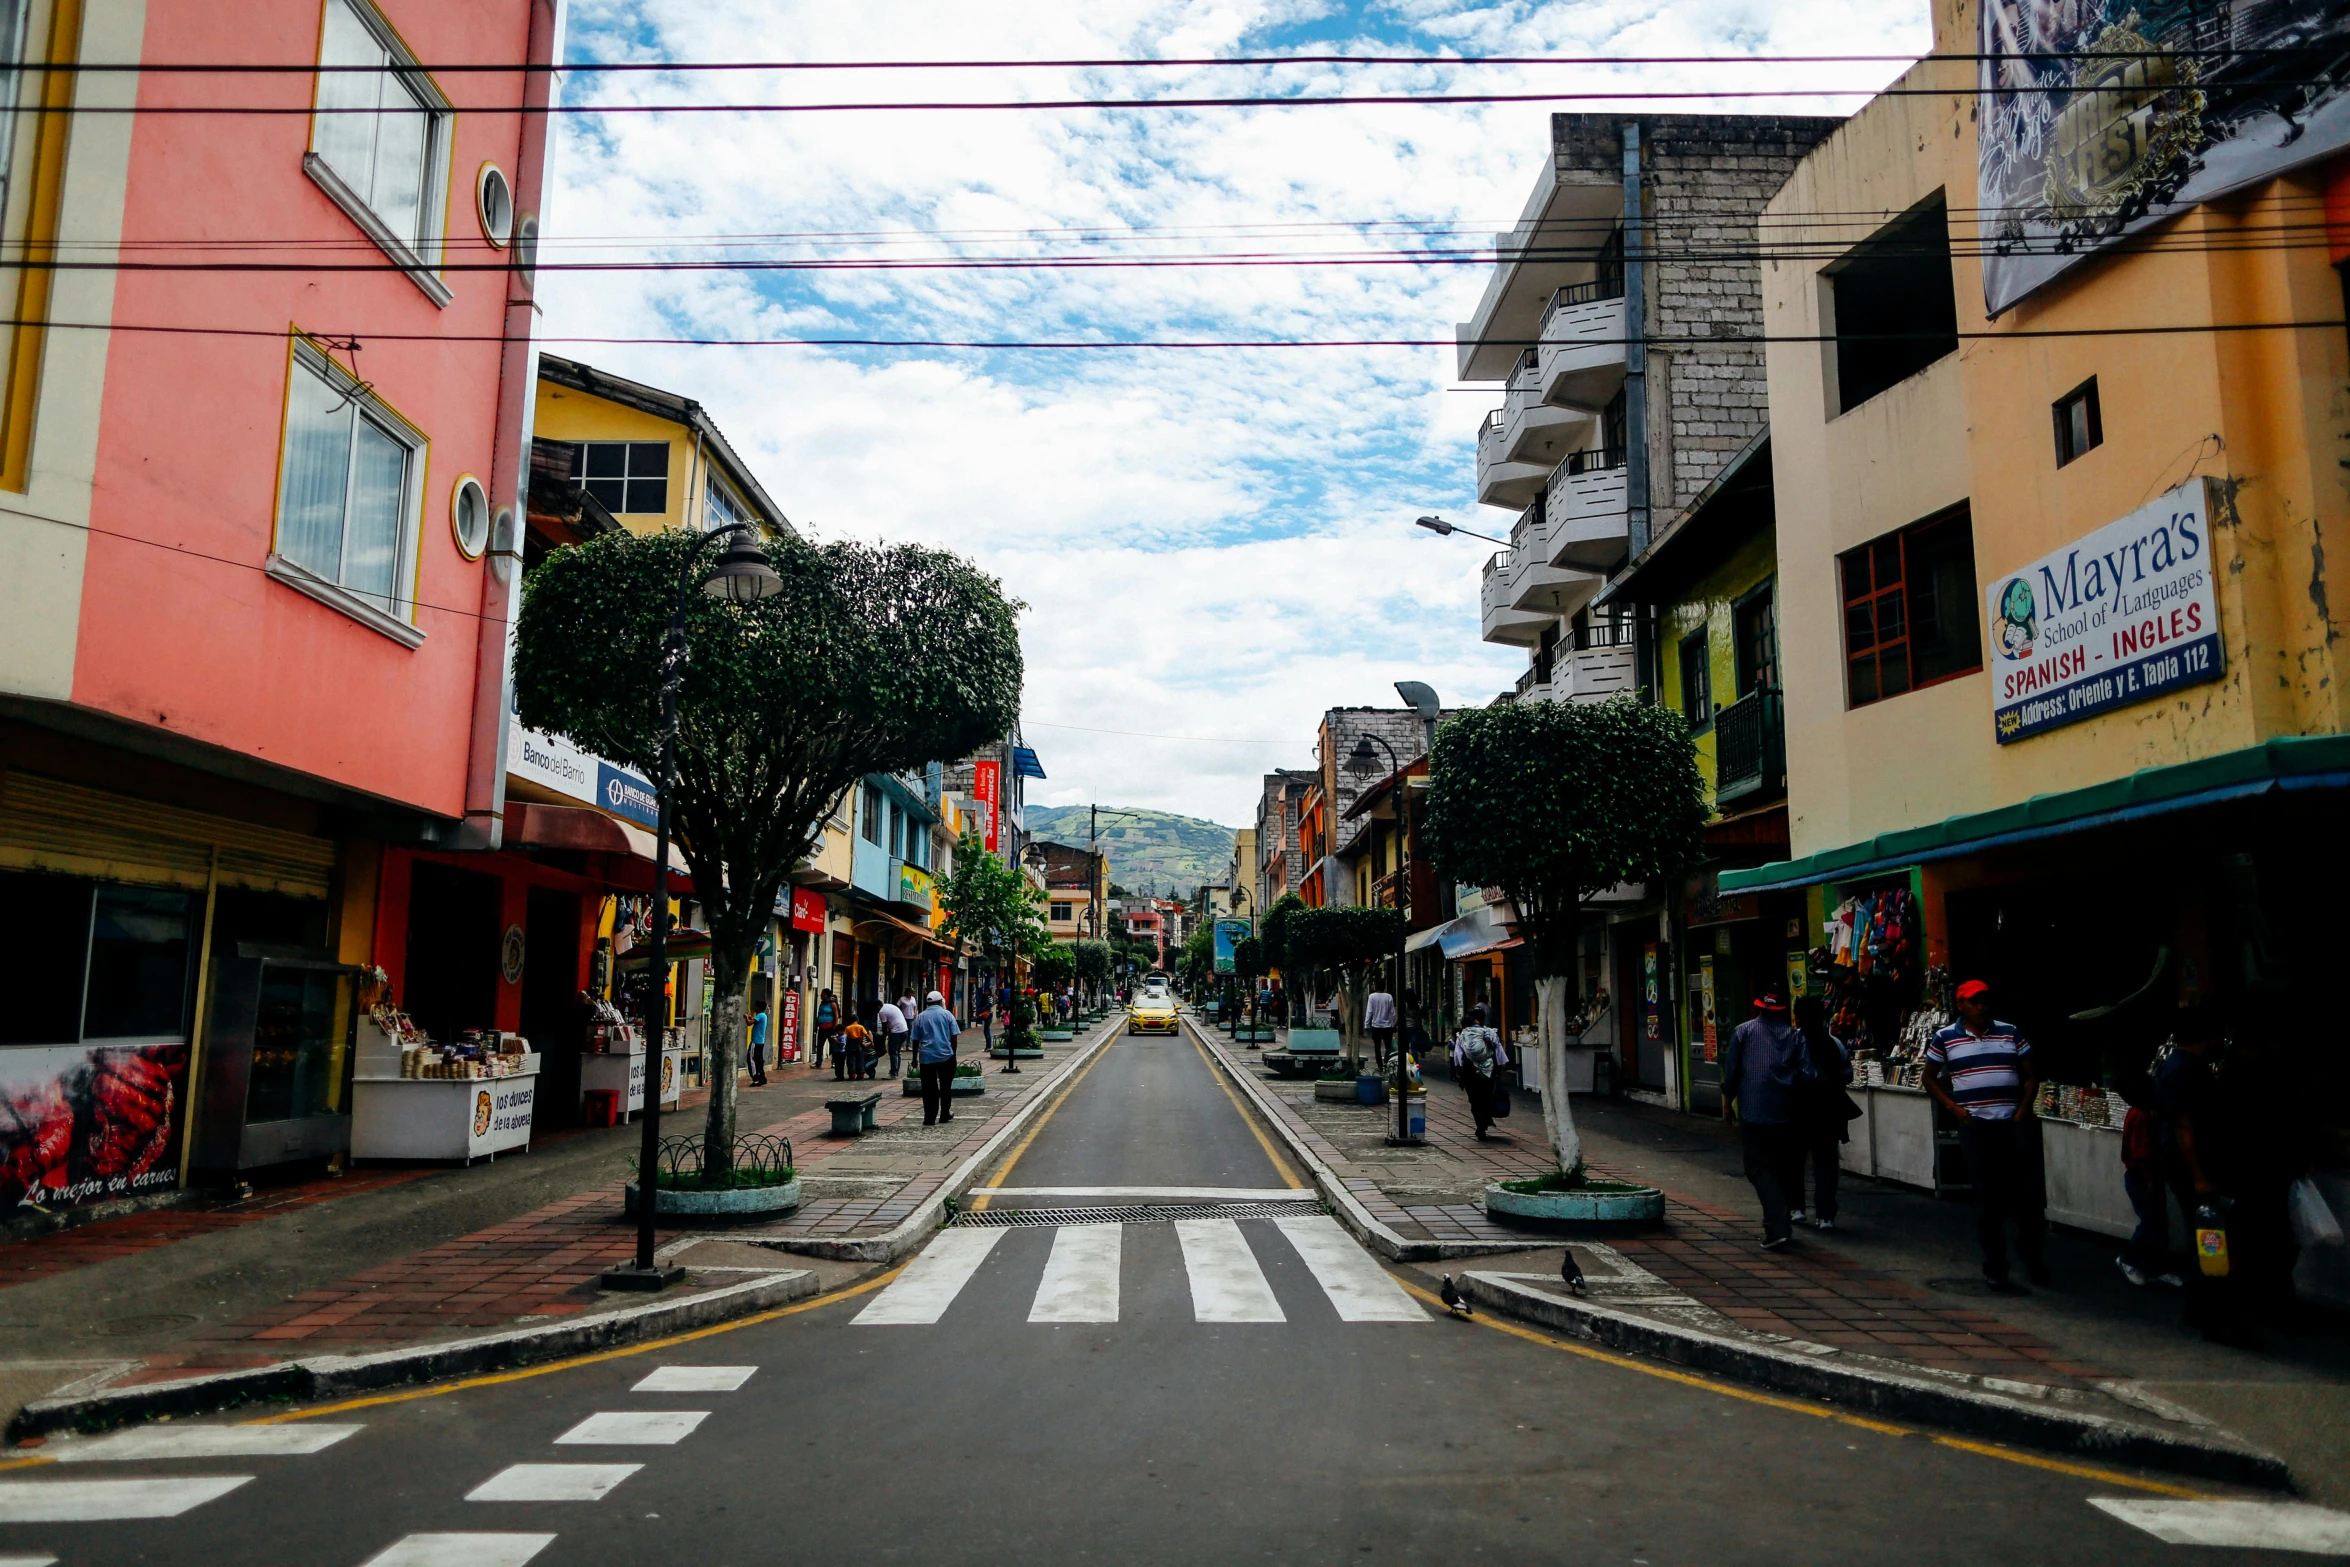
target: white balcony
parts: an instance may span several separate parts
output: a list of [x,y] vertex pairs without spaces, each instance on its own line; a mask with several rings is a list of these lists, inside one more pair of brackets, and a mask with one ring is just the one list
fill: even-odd
[[1477,456],[1477,487],[1479,503],[1512,509],[1522,509],[1544,490],[1552,464],[1540,461],[1511,460],[1506,456],[1508,433],[1506,408],[1491,410],[1480,429]]
[[1545,500],[1550,539],[1549,564],[1599,573],[1611,572],[1625,557],[1628,547],[1628,488],[1622,451],[1594,449],[1570,454],[1551,477]]
[[1528,348],[1508,380],[1504,406],[1499,454],[1506,461],[1538,463],[1553,468],[1568,450],[1587,442],[1592,416],[1585,410],[1556,406],[1543,400],[1538,349]]
[[1634,688],[1636,672],[1634,648],[1629,645],[1582,648],[1559,658],[1550,689],[1557,700],[1595,702]]
[[1511,604],[1515,560],[1513,551],[1497,551],[1486,563],[1481,590],[1481,640],[1504,645],[1531,647],[1539,643],[1542,631],[1555,619],[1549,614],[1518,609]]
[[1583,410],[1602,410],[1624,385],[1626,356],[1625,310],[1620,281],[1601,280],[1558,290],[1545,312],[1540,332],[1538,388],[1545,403]]
[[1548,518],[1546,498],[1539,495],[1521,516],[1511,533],[1513,565],[1508,602],[1513,609],[1542,614],[1546,619],[1571,616],[1595,596],[1605,579],[1595,574],[1554,564],[1554,530]]

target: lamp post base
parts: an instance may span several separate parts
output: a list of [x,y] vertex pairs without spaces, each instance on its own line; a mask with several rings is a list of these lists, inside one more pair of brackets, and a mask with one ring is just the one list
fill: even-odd
[[607,1269],[599,1278],[599,1288],[605,1290],[657,1292],[684,1280],[686,1269],[673,1265],[657,1265],[650,1269],[639,1269],[632,1263]]

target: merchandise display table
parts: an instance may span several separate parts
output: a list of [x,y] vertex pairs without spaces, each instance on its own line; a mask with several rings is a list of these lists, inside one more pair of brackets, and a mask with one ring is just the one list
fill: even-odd
[[[611,1092],[621,1096],[618,1102],[624,1117],[643,1110],[647,1052],[641,1047],[629,1052],[591,1053],[582,1055],[580,1072],[582,1104],[590,1091]],[[677,1107],[682,1097],[684,1048],[676,1047],[663,1051],[660,1105],[665,1111]]]
[[494,1078],[423,1078],[358,1076],[355,1080],[351,1154],[354,1159],[395,1159],[470,1162],[474,1159],[529,1147],[538,1075],[538,1055],[531,1053],[524,1071]]
[[1933,1101],[1923,1089],[1902,1086],[1854,1084],[1849,1091],[1863,1115],[1850,1123],[1849,1140],[1841,1146],[1840,1168],[1855,1174],[1933,1190],[1935,1185],[1935,1129]]

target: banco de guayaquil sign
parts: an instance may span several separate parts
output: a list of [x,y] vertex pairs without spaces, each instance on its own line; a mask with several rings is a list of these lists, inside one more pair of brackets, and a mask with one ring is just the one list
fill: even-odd
[[2002,745],[2221,676],[2224,660],[2216,607],[2207,480],[2196,478],[2118,520],[1986,586],[1984,599],[1991,638],[1995,737]]

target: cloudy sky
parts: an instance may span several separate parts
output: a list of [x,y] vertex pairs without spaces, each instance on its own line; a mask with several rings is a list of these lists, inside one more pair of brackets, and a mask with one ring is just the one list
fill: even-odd
[[[1474,428],[1498,394],[1456,390],[1449,348],[1039,350],[579,345],[563,351],[701,400],[795,521],[818,536],[934,542],[968,554],[1024,602],[1027,731],[1050,775],[1031,799],[1163,807],[1234,824],[1248,821],[1263,770],[1309,764],[1316,716],[1332,704],[1395,704],[1395,679],[1426,679],[1450,703],[1485,701],[1517,677],[1524,655],[1478,641],[1477,575],[1488,547],[1412,528],[1424,511],[1497,533],[1510,521],[1475,505]],[[1514,220],[1538,175],[1551,105],[1496,105],[598,115],[565,119],[544,253],[550,260],[799,260],[1386,256],[1480,244]],[[1917,0],[1584,0],[1581,4],[1299,0],[979,0],[573,0],[571,61],[993,61],[1392,53],[1632,56],[1919,52],[1930,40]],[[1488,266],[1407,264],[564,273],[544,286],[549,336],[864,337],[1002,341],[1443,338],[1474,309]],[[1898,66],[1561,68],[1349,66],[897,70],[573,76],[570,103],[726,104],[1731,88],[1790,82],[1867,90]],[[1668,105],[1818,112],[1826,100]]]

